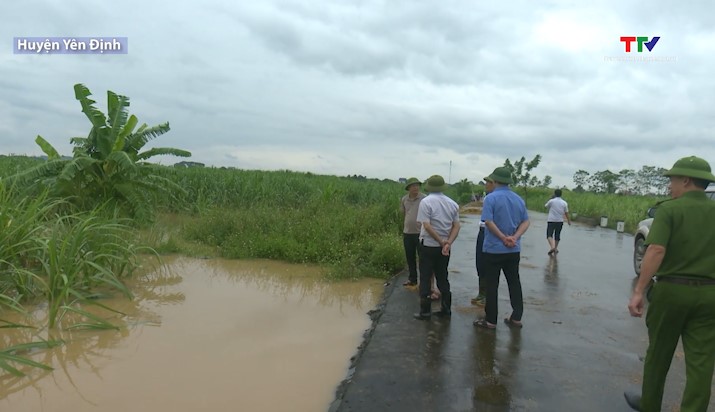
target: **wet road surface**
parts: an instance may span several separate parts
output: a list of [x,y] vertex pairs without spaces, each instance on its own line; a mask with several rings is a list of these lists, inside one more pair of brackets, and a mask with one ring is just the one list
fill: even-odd
[[[545,236],[545,214],[530,212],[531,225],[522,242],[521,276],[524,298],[523,330],[513,329],[501,322],[494,332],[474,327],[471,321],[484,315],[483,309],[469,304],[476,293],[475,247],[479,215],[463,215],[460,236],[453,248],[449,274],[453,295],[453,313],[450,321],[434,317],[428,321],[413,320],[412,314],[418,311],[418,297],[415,289],[402,287],[407,275],[396,276],[386,290],[387,298],[370,340],[359,357],[352,375],[339,392],[331,411],[629,411],[623,397],[624,389],[640,389],[643,359],[647,345],[647,333],[643,319],[631,317],[626,309],[634,278],[631,259],[633,237],[612,230],[576,224],[564,228],[558,256],[550,259]],[[663,411],[677,411],[684,384],[683,352],[678,346],[666,385]],[[499,320],[511,312],[505,278],[501,276],[499,295]]]

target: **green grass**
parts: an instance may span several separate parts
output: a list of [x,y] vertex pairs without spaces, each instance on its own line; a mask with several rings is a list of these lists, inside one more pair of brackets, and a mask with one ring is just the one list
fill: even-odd
[[[102,329],[115,327],[107,321],[85,310],[85,305],[95,305],[111,310],[95,299],[98,292],[118,292],[130,297],[131,293],[122,282],[122,278],[129,276],[138,263],[137,256],[142,249],[134,243],[134,229],[124,220],[113,218],[105,210],[76,211],[64,200],[48,198],[47,193],[29,195],[20,189],[8,187],[0,180],[0,328],[29,328],[29,326],[6,320],[10,312],[26,313],[22,306],[40,304],[46,308],[46,327],[53,330],[67,313],[72,313],[76,323],[66,325],[67,329],[79,328]],[[21,376],[20,366],[48,369],[44,365],[21,356],[24,350],[53,346],[57,343],[48,339],[21,345],[11,345],[0,352],[0,369],[14,375]]]
[[398,271],[404,266],[401,239],[393,218],[394,205],[359,206],[318,202],[299,209],[280,209],[266,206],[247,209],[214,209],[186,224],[182,233],[184,237],[202,244],[215,247],[223,258],[267,258],[299,263],[316,263],[330,266],[329,276],[336,278],[376,277],[385,278]]
[[328,278],[388,277],[404,268],[401,238],[402,218],[399,212],[399,199],[405,193],[402,184],[390,181],[364,180],[286,171],[254,171],[220,168],[192,168],[186,169],[164,168],[163,176],[174,181],[186,190],[187,194],[179,205],[166,201],[159,206],[164,212],[190,216],[177,229],[163,224],[165,229],[149,234],[155,242],[150,245],[158,250],[186,253],[193,255],[206,253],[228,258],[267,258],[299,263],[318,263],[329,267]]

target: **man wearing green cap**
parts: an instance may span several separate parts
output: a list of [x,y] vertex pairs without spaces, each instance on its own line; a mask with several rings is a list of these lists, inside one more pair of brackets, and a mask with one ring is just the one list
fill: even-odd
[[460,228],[458,204],[442,193],[447,187],[442,176],[434,175],[425,182],[425,191],[430,194],[421,201],[416,220],[422,224],[420,236],[420,283],[419,287],[420,297],[420,312],[413,316],[419,320],[425,320],[431,318],[430,280],[433,274],[441,294],[441,310],[435,314],[442,317],[451,317],[451,291],[448,276],[448,267],[452,245],[459,233]]
[[508,285],[510,300],[513,311],[510,316],[503,321],[511,327],[522,327],[523,301],[522,290],[519,274],[520,250],[520,239],[529,227],[529,220],[524,201],[508,187],[513,182],[510,169],[506,167],[497,167],[489,177],[495,184],[493,191],[485,198],[481,217],[485,222],[486,228],[483,248],[484,270],[486,289],[485,319],[476,319],[473,324],[478,327],[489,329],[496,329],[498,309],[498,288],[500,275],[503,270]]
[[643,411],[660,411],[666,378],[676,346],[681,338],[685,356],[686,384],[681,403],[680,412],[706,411],[709,404],[715,359],[715,203],[706,197],[704,190],[715,178],[708,163],[702,158],[692,156],[679,159],[664,175],[671,177],[669,187],[672,198],[659,206],[646,241],[647,249],[642,262],[641,272],[628,306],[631,316],[642,317],[644,309],[644,291],[655,275],[656,281],[649,293],[649,305],[646,317],[649,343],[644,364],[642,395],[625,392],[626,401],[633,409]]
[[401,198],[400,205],[400,209],[404,216],[403,235],[403,243],[409,271],[408,280],[402,285],[407,286],[413,286],[417,285],[417,257],[419,253],[419,237],[421,226],[417,219],[417,214],[420,202],[426,195],[420,192],[421,183],[416,177],[411,177],[406,182],[405,189],[409,192]]

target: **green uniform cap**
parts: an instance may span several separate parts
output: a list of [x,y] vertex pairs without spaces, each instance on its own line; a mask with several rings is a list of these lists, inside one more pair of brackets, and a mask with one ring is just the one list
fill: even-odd
[[688,156],[680,159],[676,161],[672,168],[664,173],[665,176],[680,176],[689,177],[715,182],[715,176],[711,172],[711,168],[707,161],[701,158],[694,156]]
[[425,186],[425,191],[430,192],[442,192],[446,189],[446,185],[444,180],[442,176],[438,175],[433,175],[426,181]]
[[414,177],[412,177],[406,180],[405,190],[409,190],[409,187],[414,184],[422,185],[421,184],[422,182],[418,179]]

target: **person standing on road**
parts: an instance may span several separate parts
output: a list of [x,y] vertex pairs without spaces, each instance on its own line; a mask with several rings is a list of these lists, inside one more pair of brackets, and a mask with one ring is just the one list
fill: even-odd
[[498,315],[498,289],[500,273],[503,271],[507,281],[512,309],[511,315],[503,320],[510,326],[522,327],[523,303],[522,289],[519,274],[521,237],[526,231],[530,224],[524,201],[508,187],[513,182],[510,169],[505,167],[497,167],[489,177],[495,184],[494,190],[485,198],[482,213],[482,217],[486,225],[485,237],[483,250],[484,266],[484,273],[487,290],[485,311],[486,315],[485,319],[478,319],[473,322],[475,326],[490,329],[495,329]]
[[442,193],[447,188],[442,176],[434,175],[427,180],[424,190],[429,193],[420,203],[417,219],[421,224],[420,241],[420,283],[419,287],[420,299],[420,311],[413,316],[417,319],[423,320],[431,318],[430,280],[431,276],[435,275],[437,286],[441,293],[441,311],[434,313],[439,316],[447,317],[451,316],[451,302],[452,298],[448,276],[448,267],[452,245],[459,233],[460,228],[458,204]]
[[403,243],[409,272],[407,281],[402,285],[407,286],[416,286],[418,281],[417,274],[417,258],[419,254],[419,238],[421,226],[417,219],[417,215],[420,201],[427,196],[419,191],[422,183],[419,179],[412,177],[407,180],[405,187],[408,193],[401,198],[400,205],[400,209],[404,216],[403,235]]
[[560,241],[560,236],[563,226],[564,218],[571,226],[571,222],[569,216],[568,203],[561,198],[562,193],[561,189],[556,189],[553,196],[545,205],[548,211],[546,236],[550,247],[548,254],[550,256],[558,253],[558,245]]
[[[486,301],[486,285],[485,276],[483,276],[484,266],[483,249],[486,225],[483,219],[480,222],[480,226],[477,238],[475,255],[476,257],[476,267],[478,279],[478,295],[470,301],[473,305],[484,306]],[[488,177],[484,177],[485,187],[485,191],[487,194],[492,192],[494,188],[494,182]]]
[[631,392],[625,392],[626,401],[633,409],[643,411],[660,411],[666,378],[678,340],[682,339],[686,370],[686,381],[680,412],[706,411],[709,404],[715,359],[715,252],[715,203],[706,197],[704,190],[715,178],[707,161],[694,156],[678,159],[664,175],[670,178],[669,186],[672,198],[659,206],[646,241],[647,248],[642,263],[641,272],[628,305],[630,315],[641,318],[644,310],[644,292],[654,276],[657,280],[648,294],[649,302],[646,318],[649,342],[644,363],[642,389],[642,396]]

